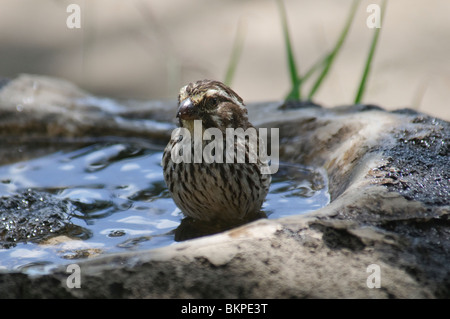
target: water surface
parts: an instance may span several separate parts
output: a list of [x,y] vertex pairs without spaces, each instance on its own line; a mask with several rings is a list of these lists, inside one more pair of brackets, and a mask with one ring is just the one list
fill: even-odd
[[[163,178],[161,163],[162,151],[156,148],[150,149],[131,143],[120,143],[99,143],[68,152],[57,152],[38,158],[8,165],[0,166],[0,197],[13,195],[31,189],[51,194],[61,199],[65,199],[73,203],[73,208],[71,222],[76,226],[77,232],[69,231],[39,243],[31,241],[18,243],[13,247],[6,249],[0,249],[0,269],[18,269],[30,271],[39,271],[63,263],[73,263],[80,259],[108,253],[155,248],[174,244],[174,230],[180,223],[183,216],[170,197]],[[281,163],[279,170],[273,177],[272,185],[263,208],[269,219],[314,211],[328,204],[329,200],[327,180],[323,169]]]

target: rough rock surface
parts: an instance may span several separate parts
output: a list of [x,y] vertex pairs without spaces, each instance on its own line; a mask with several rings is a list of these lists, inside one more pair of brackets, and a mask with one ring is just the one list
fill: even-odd
[[32,190],[28,190],[20,194],[8,197],[0,197],[0,249],[5,248],[13,247],[19,242],[36,241],[45,239],[49,237],[54,236],[72,226],[70,221],[72,212],[76,208],[67,201],[57,199],[46,193],[38,192]]
[[[261,127],[278,127],[280,131],[280,153],[283,160],[324,166],[328,173],[331,204],[309,214],[273,220],[261,220],[218,234],[187,241],[156,250],[107,255],[81,262],[81,288],[68,288],[66,284],[68,273],[63,265],[39,277],[17,272],[0,272],[0,297],[167,298],[450,298],[450,238],[449,123],[411,110],[387,112],[377,106],[361,105],[327,109],[312,105],[292,104],[287,107],[276,103],[249,104],[249,114],[253,123]],[[0,114],[10,118],[0,117],[0,134],[8,141],[19,135],[25,141],[29,138],[42,138],[107,135],[114,131],[116,136],[149,137],[166,141],[170,133],[170,125],[163,126],[175,113],[175,104],[127,102],[130,107],[125,111],[100,109],[101,100],[90,100],[92,105],[86,106],[87,95],[67,83],[42,77],[23,76],[5,85],[0,92]],[[368,288],[369,274],[367,270],[372,263],[380,266],[381,288]],[[143,113],[149,121],[135,128],[130,123],[135,119],[142,119]],[[0,158],[15,146],[12,142],[0,151]],[[10,152],[7,161],[14,160],[15,154]],[[29,103],[17,110],[17,103]]]

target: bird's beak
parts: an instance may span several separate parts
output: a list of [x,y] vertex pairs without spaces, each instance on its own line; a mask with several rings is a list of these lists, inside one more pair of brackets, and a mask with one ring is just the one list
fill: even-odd
[[192,120],[196,118],[196,114],[194,106],[190,98],[187,98],[180,103],[176,117],[181,119],[184,120]]

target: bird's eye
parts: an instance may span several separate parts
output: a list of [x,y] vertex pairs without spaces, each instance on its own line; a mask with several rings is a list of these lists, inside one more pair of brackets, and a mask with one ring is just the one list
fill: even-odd
[[211,105],[213,106],[217,106],[218,102],[218,99],[214,97],[209,101],[211,101]]

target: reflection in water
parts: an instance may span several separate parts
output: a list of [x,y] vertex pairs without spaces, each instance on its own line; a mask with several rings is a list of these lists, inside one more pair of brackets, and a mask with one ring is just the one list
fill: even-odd
[[186,217],[182,219],[180,225],[175,229],[174,234],[174,241],[182,241],[195,238],[214,234],[231,229],[261,218],[267,218],[266,214],[263,212],[258,216],[252,218],[254,219],[235,221],[237,222],[228,222],[223,224],[215,222],[209,222],[196,220],[190,217]]
[[[30,189],[67,201],[76,207],[71,214],[72,227],[67,227],[65,232],[52,235],[49,239],[38,244],[32,241],[20,240],[11,249],[0,249],[0,268],[37,269],[71,260],[126,250],[137,250],[155,248],[169,245],[177,241],[213,233],[236,226],[206,225],[190,219],[185,219],[170,197],[164,182],[161,164],[162,150],[149,149],[136,143],[100,143],[68,152],[58,152],[39,158],[0,167],[0,197],[14,195]],[[263,206],[262,217],[275,218],[309,212],[327,205],[329,201],[326,177],[323,170],[291,164],[280,164],[280,170],[274,175],[270,191]],[[74,231],[81,228],[87,230],[81,235]]]

